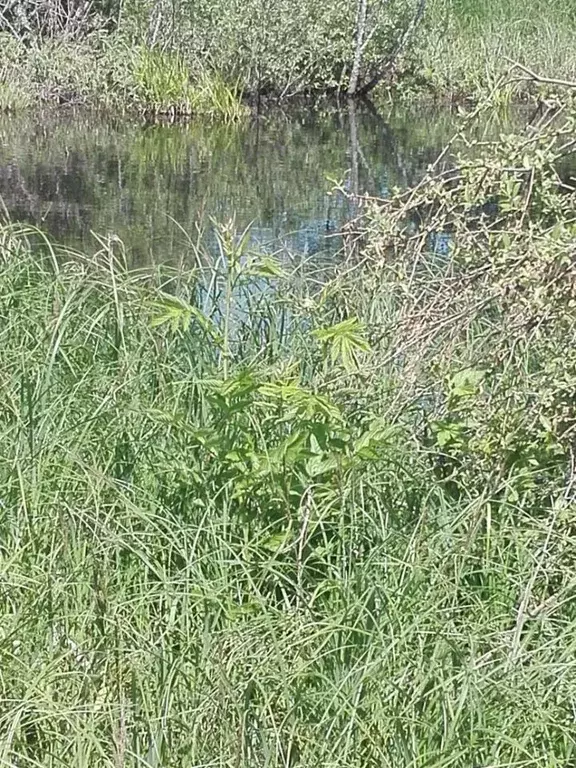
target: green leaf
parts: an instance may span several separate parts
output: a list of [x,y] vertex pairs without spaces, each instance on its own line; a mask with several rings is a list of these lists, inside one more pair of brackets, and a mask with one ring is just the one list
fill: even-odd
[[445,420],[432,423],[432,430],[435,435],[437,445],[440,447],[445,447],[451,444],[456,445],[461,445],[464,431],[466,427],[465,423]]
[[357,318],[353,317],[329,327],[318,329],[312,332],[314,336],[329,349],[329,355],[332,363],[340,361],[347,372],[351,373],[359,369],[359,363],[358,354],[371,352],[370,344],[364,336],[366,328]]
[[334,472],[341,465],[343,458],[335,455],[321,456],[314,455],[306,463],[306,471],[309,476],[313,478],[328,472]]
[[279,262],[271,257],[263,256],[250,264],[246,271],[247,274],[257,277],[285,278],[286,274]]
[[370,425],[367,431],[360,436],[355,442],[353,452],[361,458],[372,459],[377,458],[378,454],[378,450],[390,443],[390,439],[395,436],[398,430],[396,426],[392,425],[380,418],[376,418]]
[[216,327],[211,320],[204,315],[200,310],[179,297],[161,292],[153,304],[153,308],[156,313],[151,319],[149,323],[150,328],[158,327],[165,324],[169,324],[173,332],[180,330],[185,331],[189,328],[190,324],[193,319],[199,324],[201,328],[209,334],[214,340],[218,341],[220,335]]
[[264,549],[277,554],[283,550],[288,540],[290,533],[290,528],[285,531],[276,533],[268,537],[260,542],[260,546]]
[[459,372],[452,377],[450,381],[450,394],[454,397],[463,397],[475,395],[479,392],[480,385],[486,375],[486,371],[477,369],[466,369]]

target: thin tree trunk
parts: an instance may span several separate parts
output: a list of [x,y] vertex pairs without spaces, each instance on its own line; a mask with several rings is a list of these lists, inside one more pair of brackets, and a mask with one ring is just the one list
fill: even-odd
[[358,85],[364,45],[364,40],[366,29],[367,5],[367,0],[357,0],[356,26],[355,43],[355,50],[353,64],[348,89],[348,96],[353,97],[356,93]]
[[375,73],[370,80],[355,91],[354,95],[358,97],[364,97],[378,85],[384,77],[389,68],[396,60],[405,47],[423,17],[426,6],[426,0],[419,0],[414,16],[408,26],[390,55],[379,64],[376,68]]
[[163,0],[155,0],[154,4],[151,10],[148,23],[147,38],[147,46],[151,48],[155,46],[160,28],[163,18],[164,4]]
[[[359,208],[359,150],[358,129],[356,107],[356,101],[349,97],[348,102],[349,130],[350,140],[350,156],[351,162],[349,192],[349,220],[353,221],[357,217]],[[358,253],[358,241],[355,234],[352,230],[344,231],[344,244],[347,257],[355,257]]]
[[351,98],[348,103],[350,142],[351,170],[350,181],[350,190],[355,199],[355,204],[359,195],[359,154],[358,131],[356,108],[356,104]]

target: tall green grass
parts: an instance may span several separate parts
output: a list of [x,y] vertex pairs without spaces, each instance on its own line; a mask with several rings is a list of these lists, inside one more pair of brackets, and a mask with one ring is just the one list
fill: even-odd
[[[436,304],[426,302],[441,267],[415,259],[412,273],[376,261],[391,214],[374,211],[364,225],[367,264],[347,263],[320,282],[287,274],[280,264],[252,250],[249,231],[215,228],[219,257],[210,268],[200,254],[192,268],[128,271],[122,243],[109,238],[93,257],[56,251],[32,232],[5,225],[0,231],[0,606],[0,766],[235,766],[377,768],[564,767],[575,761],[576,617],[573,606],[574,505],[560,454],[549,477],[544,466],[529,469],[530,478],[544,471],[544,484],[519,482],[514,459],[505,473],[493,474],[489,452],[480,463],[470,429],[488,413],[499,436],[520,437],[521,430],[498,424],[523,391],[531,403],[534,349],[515,342],[503,358],[504,371],[514,372],[527,349],[525,376],[488,399],[478,376],[461,374],[466,351],[494,349],[494,312],[434,337]],[[394,230],[400,254],[414,254],[414,229]],[[551,255],[562,240],[558,233],[538,246]],[[445,286],[453,286],[457,261],[446,267]],[[469,295],[461,289],[452,295],[450,310]],[[518,449],[530,458],[531,433]],[[512,326],[501,325],[501,342]]]
[[[553,0],[549,2],[542,0],[531,0],[527,3],[520,0],[486,0],[481,3],[476,3],[471,0],[445,0],[444,5],[445,9],[456,17],[460,23],[466,24],[489,20],[510,21],[524,20],[536,26],[547,18],[557,21],[572,22],[576,21],[576,11],[572,3],[568,0]],[[433,11],[441,8],[441,3],[432,1],[431,5]]]
[[176,116],[199,115],[210,118],[218,118],[227,122],[236,121],[245,116],[247,111],[242,102],[242,98],[238,85],[230,86],[220,74],[211,74],[204,69],[193,78],[189,66],[181,55],[144,47],[137,54],[134,69],[135,88],[137,100],[143,110],[152,114],[172,114]]
[[[476,95],[492,87],[501,74],[510,70],[511,60],[528,67],[543,77],[576,80],[576,59],[572,42],[576,25],[576,10],[572,2],[561,0],[546,3],[539,0],[490,0],[475,3],[470,0],[434,0],[429,4],[428,28],[420,40],[425,73],[440,92],[454,92],[460,95]],[[527,84],[518,83],[515,88],[526,93]]]

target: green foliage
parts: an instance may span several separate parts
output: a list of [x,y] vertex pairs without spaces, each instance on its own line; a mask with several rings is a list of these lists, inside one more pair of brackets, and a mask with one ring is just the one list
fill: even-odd
[[346,370],[350,373],[360,368],[358,356],[360,352],[370,352],[370,345],[364,337],[365,326],[354,317],[327,328],[318,329],[314,333],[315,337],[329,348],[332,366],[339,360]]
[[22,110],[28,108],[31,104],[29,96],[25,91],[21,90],[18,86],[11,82],[6,83],[0,82],[0,112],[10,112]]
[[[574,117],[570,113],[552,123],[547,113],[521,135],[503,135],[499,141],[476,143],[465,140],[466,149],[455,153],[455,167],[447,171],[435,167],[409,199],[400,193],[374,214],[379,228],[372,246],[380,265],[389,270],[405,308],[411,306],[415,314],[412,320],[430,347],[421,353],[431,380],[444,379],[441,395],[435,388],[436,401],[424,414],[436,453],[433,459],[437,472],[453,493],[490,492],[545,511],[564,482],[572,449],[572,429],[575,422],[574,403],[567,393],[576,376],[573,366],[574,320],[573,199],[561,187],[556,169],[565,153],[573,151]],[[425,254],[440,231],[451,239],[446,257],[432,259]],[[439,323],[431,308],[440,301],[449,308],[448,319]],[[450,349],[446,357],[434,350]],[[411,222],[417,222],[418,238]]]
[[248,114],[248,109],[243,103],[243,96],[239,80],[230,85],[221,74],[204,71],[199,76],[194,88],[192,105],[196,113],[209,118],[223,120],[228,123],[239,121]]
[[554,86],[536,85],[518,72],[510,73],[510,60],[524,64],[540,75],[576,81],[576,58],[571,44],[576,26],[576,17],[573,3],[568,0],[556,0],[552,2],[532,0],[528,3],[517,0],[485,0],[479,3],[468,0],[431,0],[427,20],[428,32],[420,38],[420,66],[416,80],[438,93],[446,95],[450,93],[457,98],[473,97],[480,98],[492,90],[503,74],[510,84],[506,89],[499,87],[498,92],[504,100],[517,99],[519,93],[525,96],[537,94],[546,97],[557,91]]
[[[101,56],[102,40],[116,49],[125,62],[127,46],[136,62],[128,68],[134,81],[117,94],[119,100],[144,104],[149,111],[197,112],[238,117],[242,95],[271,92],[283,97],[300,93],[345,88],[350,72],[354,48],[355,14],[354,4],[339,0],[320,6],[311,0],[275,0],[271,3],[260,0],[200,3],[183,0],[169,2],[125,3],[120,14],[111,13],[116,20],[112,31],[105,14],[88,13],[70,20],[74,34],[58,27],[57,19],[65,15],[54,12],[49,35],[44,34],[41,19],[29,24],[25,32],[11,26],[6,28],[19,40],[32,39],[27,49],[57,49],[59,56],[78,55],[78,80],[87,79],[86,87],[74,91],[96,98],[99,90],[89,87],[95,71],[105,73],[108,87],[113,89],[123,72],[114,72],[114,60],[107,61]],[[387,3],[372,2],[369,15],[370,28],[363,54],[363,72],[367,77],[394,48],[413,13],[413,0],[393,0]],[[82,59],[85,52],[93,53],[92,70],[84,67]],[[52,89],[54,85],[47,70],[42,83]]]
[[143,48],[138,54],[134,72],[137,97],[141,100],[145,107],[157,112],[168,112],[171,108],[178,112],[191,113],[192,91],[188,69],[180,56],[155,49]]
[[[38,100],[98,104],[117,107],[146,107],[148,111],[193,112],[234,120],[242,112],[241,97],[271,93],[282,98],[299,94],[347,90],[354,57],[356,28],[356,3],[334,0],[322,5],[312,0],[192,0],[132,0],[90,3],[55,0],[49,4],[17,0],[0,18],[0,36],[11,43],[0,48],[0,83],[26,95],[25,103]],[[564,0],[548,3],[532,0],[527,14],[525,4],[511,0],[477,3],[428,0],[423,22],[414,33],[404,37],[418,14],[419,0],[368,0],[365,43],[362,47],[360,78],[362,83],[384,70],[386,87],[394,89],[395,98],[411,99],[429,89],[441,95],[477,98],[493,88],[514,60],[550,77],[576,81],[576,61],[571,43],[576,22],[572,4]],[[550,97],[557,89],[553,83],[536,86],[516,71],[506,88],[497,89],[504,107],[520,92]],[[20,69],[9,66],[9,76],[3,79],[3,68],[15,41],[24,48]]]
[[[29,234],[7,226],[0,229],[0,339],[3,351],[0,423],[0,627],[2,760],[8,764],[103,766],[234,764],[240,766],[332,765],[344,768],[489,764],[550,768],[575,758],[571,702],[574,696],[573,508],[561,480],[548,487],[548,514],[541,514],[541,495],[503,496],[479,464],[462,470],[469,491],[454,494],[430,459],[448,454],[454,463],[472,455],[474,431],[513,409],[501,407],[489,367],[461,366],[435,348],[436,376],[419,382],[439,399],[431,418],[463,424],[461,440],[422,441],[419,403],[409,385],[412,366],[421,353],[413,339],[400,364],[390,365],[381,330],[406,327],[379,296],[394,286],[365,266],[362,275],[302,297],[280,267],[252,250],[248,230],[237,235],[232,224],[217,230],[223,254],[218,269],[125,271],[109,246],[89,260],[30,245]],[[505,419],[497,428],[503,438],[519,436]],[[355,296],[357,316],[340,319]],[[346,347],[359,364],[346,370]]]
[[[310,0],[286,0],[235,2],[213,1],[203,8],[183,0],[179,8],[185,23],[179,30],[184,48],[195,46],[206,52],[209,60],[229,77],[239,78],[247,91],[272,92],[284,95],[321,90],[346,88],[353,58],[356,14],[355,4],[338,0],[322,5]],[[369,15],[370,35],[363,53],[363,67],[367,75],[394,47],[415,8],[411,0],[393,0],[387,3],[371,2]]]
[[196,74],[196,79],[193,83],[189,65],[182,56],[155,48],[144,47],[137,54],[134,69],[134,86],[136,98],[142,109],[153,114],[167,114],[184,115],[199,114],[205,117],[221,119],[231,122],[241,119],[246,113],[238,83],[230,86],[220,74],[211,74],[204,70]]
[[[6,224],[0,228],[0,664],[0,762],[10,765],[67,766],[304,766],[422,768],[486,766],[548,768],[572,765],[576,756],[573,703],[576,696],[575,523],[573,447],[576,373],[573,201],[558,184],[557,167],[573,144],[574,122],[567,109],[552,122],[548,114],[523,135],[475,144],[465,131],[416,187],[365,207],[363,259],[337,265],[326,285],[298,280],[254,247],[249,228],[239,231],[233,221],[214,230],[221,257],[214,266],[198,252],[194,269],[127,269],[117,240],[109,239],[92,258],[56,250],[36,233]],[[438,234],[449,235],[449,248],[438,250]]]

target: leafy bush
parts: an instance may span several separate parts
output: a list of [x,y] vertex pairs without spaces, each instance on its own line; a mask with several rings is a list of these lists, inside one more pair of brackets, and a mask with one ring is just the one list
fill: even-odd
[[[345,88],[350,74],[354,50],[356,13],[355,4],[339,0],[323,5],[307,0],[290,1],[286,0],[237,2],[213,2],[203,5],[182,0],[178,7],[178,27],[165,43],[176,45],[184,52],[197,51],[229,78],[239,78],[247,91],[271,91],[284,95],[303,91]],[[363,58],[366,71],[392,51],[400,35],[414,12],[414,4],[406,0],[395,0],[387,4],[371,3],[369,16],[370,32]]]
[[[472,143],[455,159],[456,167],[435,167],[416,189],[392,197],[373,212],[373,232],[368,246],[380,267],[390,274],[405,321],[397,344],[404,345],[402,334],[418,333],[415,343],[422,344],[423,365],[434,380],[444,380],[443,393],[435,393],[436,402],[426,404],[425,417],[436,452],[434,460],[442,477],[458,493],[502,491],[509,498],[545,508],[561,490],[569,470],[576,414],[570,392],[576,381],[573,331],[575,318],[573,192],[563,186],[556,169],[564,154],[573,152],[574,116],[552,119],[547,112],[538,124],[529,126],[525,135],[505,136],[496,142]],[[448,240],[447,252],[436,250],[440,236]]]
[[[272,93],[282,96],[318,90],[345,89],[350,75],[356,42],[356,4],[339,0],[323,5],[307,0],[273,0],[191,2],[187,0],[124,3],[120,12],[109,4],[94,5],[58,0],[44,7],[33,1],[18,0],[19,4],[6,15],[3,28],[19,40],[40,48],[48,41],[58,40],[66,51],[78,55],[80,72],[88,78],[90,74],[81,61],[83,51],[93,45],[98,60],[96,38],[111,30],[106,21],[110,13],[115,20],[111,41],[122,55],[122,46],[128,46],[140,60],[136,67],[137,92],[149,105],[167,103],[171,106],[188,104],[188,78],[195,82],[214,72],[218,89],[228,83],[228,100],[232,93]],[[414,16],[415,0],[392,0],[386,3],[368,0],[367,31],[362,52],[362,76],[367,80],[396,49]]]

